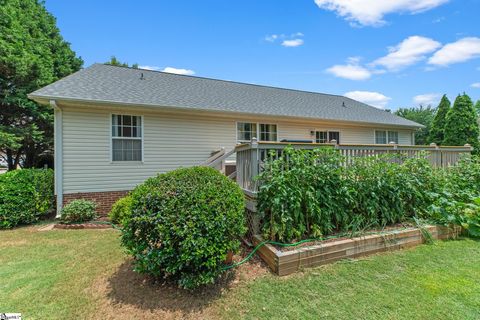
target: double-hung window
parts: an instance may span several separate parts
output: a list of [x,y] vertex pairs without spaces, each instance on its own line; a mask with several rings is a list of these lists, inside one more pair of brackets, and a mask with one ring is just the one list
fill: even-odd
[[273,124],[260,124],[260,141],[277,141],[277,125]]
[[315,142],[318,143],[328,143],[332,141],[333,140],[335,140],[338,145],[340,142],[340,132],[338,131],[316,131],[315,134]]
[[114,115],[112,117],[112,161],[142,161],[142,143],[143,125],[141,116],[123,115]]
[[252,141],[251,140],[256,137],[259,141],[277,141],[277,124],[252,123],[242,122],[237,122],[237,140],[239,143]]
[[398,132],[396,131],[376,130],[375,131],[375,143],[378,144],[387,144],[392,142],[396,144],[400,143],[399,142]]

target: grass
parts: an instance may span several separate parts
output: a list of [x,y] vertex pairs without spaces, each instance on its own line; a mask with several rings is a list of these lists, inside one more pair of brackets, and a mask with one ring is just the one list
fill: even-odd
[[118,232],[111,230],[58,230],[39,232],[36,226],[0,232],[0,312],[21,312],[25,319],[77,319],[152,318],[173,319],[178,318],[273,319],[480,319],[480,242],[469,239],[441,242],[404,251],[378,255],[361,260],[347,261],[309,270],[287,277],[279,278],[263,270],[252,275],[253,263],[240,267],[234,279],[228,283],[198,292],[186,292],[148,281],[132,272],[130,263],[119,245]]

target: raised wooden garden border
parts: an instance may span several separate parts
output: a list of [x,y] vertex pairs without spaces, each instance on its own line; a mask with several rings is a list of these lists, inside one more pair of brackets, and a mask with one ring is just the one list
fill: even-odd
[[60,223],[54,224],[53,228],[56,229],[66,229],[70,230],[85,229],[109,229],[113,227],[109,224],[100,224],[85,222],[87,223],[69,224],[62,224]]
[[[313,267],[331,263],[346,258],[355,258],[381,252],[398,250],[413,247],[426,242],[423,232],[428,231],[433,239],[447,239],[457,237],[461,230],[460,227],[449,228],[441,226],[426,226],[423,230],[419,228],[411,228],[400,230],[387,231],[381,234],[364,236],[327,242],[306,247],[302,247],[291,251],[281,251],[276,249],[273,245],[267,244],[261,247],[257,252],[260,256],[268,265],[272,271],[280,276],[288,275],[306,267]],[[253,238],[254,244],[257,245],[264,240],[256,234]]]

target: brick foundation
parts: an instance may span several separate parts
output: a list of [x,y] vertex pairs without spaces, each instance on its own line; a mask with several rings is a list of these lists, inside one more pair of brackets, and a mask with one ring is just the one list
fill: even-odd
[[129,191],[113,191],[109,192],[99,192],[83,193],[63,194],[63,206],[64,206],[73,200],[78,199],[93,200],[97,205],[97,211],[99,215],[103,216],[107,216],[110,211],[113,204],[120,198],[124,197]]

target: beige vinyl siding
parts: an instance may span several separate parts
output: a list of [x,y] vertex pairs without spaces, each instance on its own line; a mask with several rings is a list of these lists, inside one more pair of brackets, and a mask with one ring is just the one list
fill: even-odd
[[[326,123],[300,122],[261,118],[216,116],[201,114],[186,114],[137,109],[111,110],[99,107],[71,107],[63,106],[63,193],[130,190],[149,177],[178,168],[200,164],[208,158],[212,151],[225,147],[228,152],[236,145],[236,122],[239,121],[277,124],[278,139],[293,139],[312,140],[311,130],[331,130],[340,131],[341,143],[374,144],[374,130],[383,128],[345,126],[339,126]],[[111,113],[143,116],[143,162],[111,162],[111,119]],[[398,130],[400,144],[411,144],[411,130]]]

